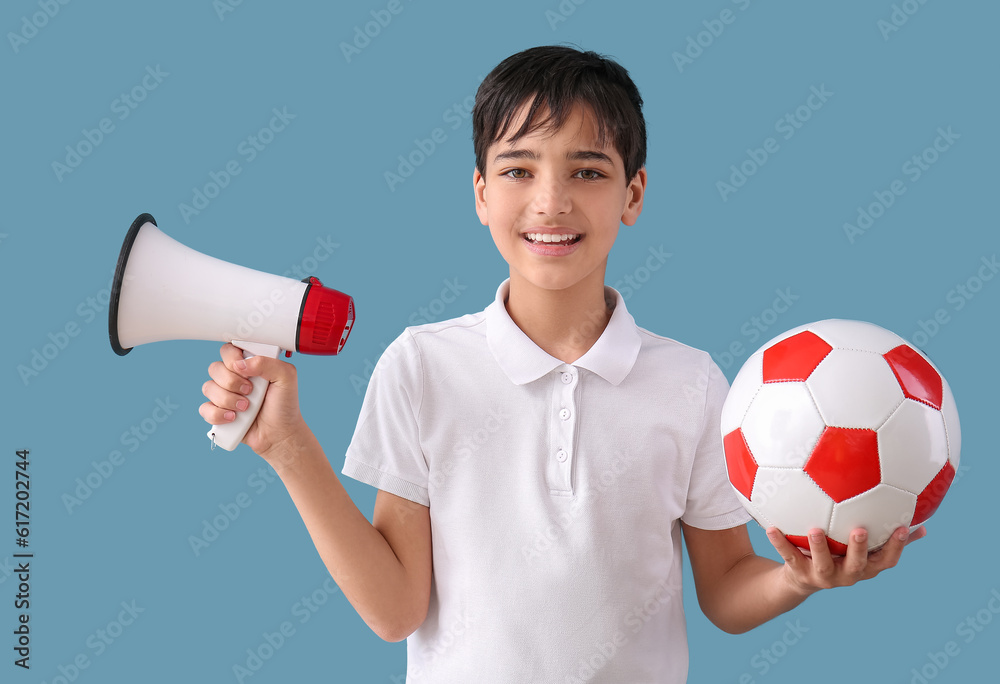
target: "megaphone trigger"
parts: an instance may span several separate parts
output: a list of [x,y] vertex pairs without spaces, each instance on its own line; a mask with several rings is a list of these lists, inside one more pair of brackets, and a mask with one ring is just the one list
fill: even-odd
[[[247,409],[241,412],[237,412],[236,417],[232,422],[220,425],[213,425],[207,434],[212,441],[212,449],[218,446],[228,451],[233,451],[241,442],[258,414],[270,381],[258,376],[250,378],[252,389],[247,396],[249,404]],[[273,358],[279,358],[285,351],[276,346],[248,341],[234,340],[233,345],[243,350],[244,359],[248,359],[258,355]]]

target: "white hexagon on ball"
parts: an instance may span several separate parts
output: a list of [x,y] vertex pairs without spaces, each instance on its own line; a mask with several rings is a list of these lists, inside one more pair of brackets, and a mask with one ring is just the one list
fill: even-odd
[[827,529],[834,506],[833,500],[803,471],[791,468],[772,468],[762,467],[757,470],[751,500],[756,508],[770,524],[778,528],[784,535],[805,536],[812,528]]
[[761,513],[753,503],[749,500],[737,489],[733,486],[733,491],[743,506],[759,525],[766,528],[769,524],[766,517]]
[[826,341],[835,349],[859,349],[883,354],[905,342],[902,338],[888,330],[867,322],[854,320],[828,319],[811,324],[808,328]]
[[908,527],[912,519],[916,507],[917,495],[885,484],[880,484],[864,493],[835,505],[829,528],[828,536],[842,543],[848,543],[849,535],[854,529],[862,527],[868,531],[868,550],[872,551],[882,546],[889,538],[894,530],[901,526]]
[[833,349],[806,381],[821,415],[828,426],[877,429],[904,399],[904,394],[891,368],[882,356],[871,352],[849,349]]
[[762,384],[743,418],[741,429],[751,453],[759,466],[803,468],[825,427],[805,384],[800,381]]
[[961,434],[959,418],[956,402],[947,382],[943,380],[943,388],[941,412],[945,423],[947,434],[949,460],[957,472],[959,466],[961,446]]
[[943,417],[941,412],[926,404],[907,398],[880,428],[877,433],[882,477],[882,483],[918,494],[928,485],[946,463],[948,454],[947,436]]
[[721,421],[722,435],[727,434],[740,427],[747,410],[762,383],[762,371],[763,353],[755,353],[748,358],[734,379],[722,410]]

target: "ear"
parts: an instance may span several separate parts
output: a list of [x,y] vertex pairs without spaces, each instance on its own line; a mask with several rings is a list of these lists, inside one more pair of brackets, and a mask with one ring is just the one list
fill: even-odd
[[628,184],[627,189],[626,201],[621,219],[622,223],[628,226],[634,225],[642,211],[643,201],[647,180],[646,167],[642,167]]
[[485,179],[480,172],[478,168],[475,167],[473,177],[476,211],[481,222],[484,226],[488,226],[488,215],[486,199],[486,184]]

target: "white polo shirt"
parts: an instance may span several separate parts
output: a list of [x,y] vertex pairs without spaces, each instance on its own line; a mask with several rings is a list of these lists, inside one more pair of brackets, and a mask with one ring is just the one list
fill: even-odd
[[408,684],[613,682],[670,684],[686,682],[688,655],[681,591],[682,569],[680,519],[700,529],[727,529],[750,520],[727,481],[719,425],[728,383],[708,354],[638,328],[617,291],[606,287],[606,298],[615,308],[608,326],[593,347],[574,364],[566,364],[538,348],[514,323],[503,306],[510,286],[505,281],[485,312],[406,329],[383,354],[372,376],[342,473],[430,508],[433,552],[433,581],[427,620],[407,639]]

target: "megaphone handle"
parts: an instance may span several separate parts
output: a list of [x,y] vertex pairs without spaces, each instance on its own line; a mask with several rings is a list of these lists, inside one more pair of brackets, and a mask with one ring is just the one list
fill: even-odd
[[[217,446],[229,451],[233,450],[239,445],[255,419],[262,405],[269,381],[259,376],[250,378],[253,389],[247,397],[249,404],[248,408],[241,412],[237,412],[235,420],[229,423],[221,425],[213,425],[207,434],[213,442],[213,448]],[[268,356],[272,358],[278,358],[283,350],[276,346],[246,341],[234,340],[233,344],[242,350],[245,360],[257,355]]]

